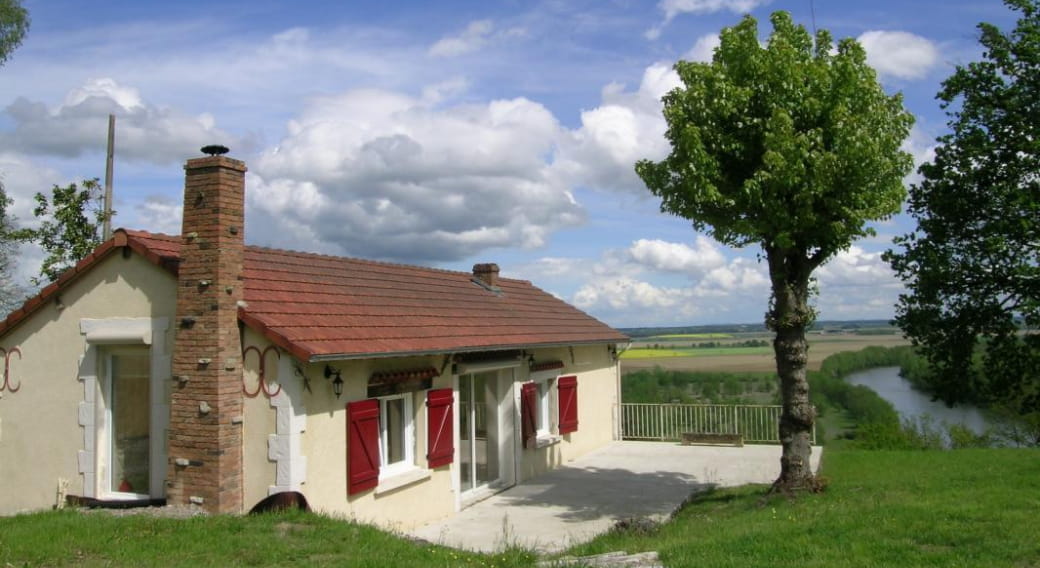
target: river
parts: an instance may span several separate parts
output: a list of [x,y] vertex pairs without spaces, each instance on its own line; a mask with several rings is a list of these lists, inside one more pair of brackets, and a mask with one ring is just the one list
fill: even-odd
[[949,424],[962,424],[978,434],[984,433],[989,424],[982,412],[974,406],[959,406],[950,408],[940,401],[932,401],[930,396],[912,388],[909,382],[899,375],[899,367],[879,367],[855,373],[845,378],[847,382],[868,387],[893,405],[903,419],[910,418],[916,419],[927,414],[938,424],[945,422]]

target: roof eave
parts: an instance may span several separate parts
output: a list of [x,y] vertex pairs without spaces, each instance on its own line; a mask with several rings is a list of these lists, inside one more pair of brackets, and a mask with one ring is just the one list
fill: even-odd
[[102,243],[86,256],[64,272],[55,280],[44,287],[36,294],[27,299],[23,304],[9,313],[0,323],[0,336],[9,333],[46,305],[53,298],[57,297],[95,265],[127,245],[127,234],[117,231],[106,241]]
[[409,351],[401,351],[370,353],[337,353],[312,355],[307,361],[311,363],[341,360],[352,360],[403,357],[410,357],[457,354],[492,351],[501,351],[523,349],[546,349],[577,346],[618,344],[629,341],[627,337],[606,339],[582,340],[563,342],[510,344],[456,348]]

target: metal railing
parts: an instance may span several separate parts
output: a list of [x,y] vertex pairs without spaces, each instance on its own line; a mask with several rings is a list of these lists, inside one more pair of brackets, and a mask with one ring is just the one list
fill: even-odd
[[[740,435],[745,442],[758,443],[780,443],[778,429],[782,406],[776,405],[734,405],[622,403],[621,408],[621,438],[632,440],[680,440],[685,433],[700,434]],[[815,426],[812,433],[812,440],[815,445]]]

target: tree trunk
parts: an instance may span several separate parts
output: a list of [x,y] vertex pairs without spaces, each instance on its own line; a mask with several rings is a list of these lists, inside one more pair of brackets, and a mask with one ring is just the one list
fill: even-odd
[[774,491],[788,492],[817,489],[817,482],[810,463],[813,425],[816,413],[809,400],[809,388],[806,373],[808,350],[805,332],[814,320],[814,312],[809,306],[809,281],[813,266],[804,254],[767,248],[773,296],[773,301],[766,323],[775,332],[774,349],[782,399],[782,410],[779,428],[779,435],[782,445],[781,472],[773,487]]

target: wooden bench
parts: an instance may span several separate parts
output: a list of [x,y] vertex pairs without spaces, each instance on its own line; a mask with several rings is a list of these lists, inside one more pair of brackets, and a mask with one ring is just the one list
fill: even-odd
[[744,443],[743,436],[739,434],[701,433],[685,432],[681,434],[681,441],[682,445],[730,445],[738,447],[743,447]]

